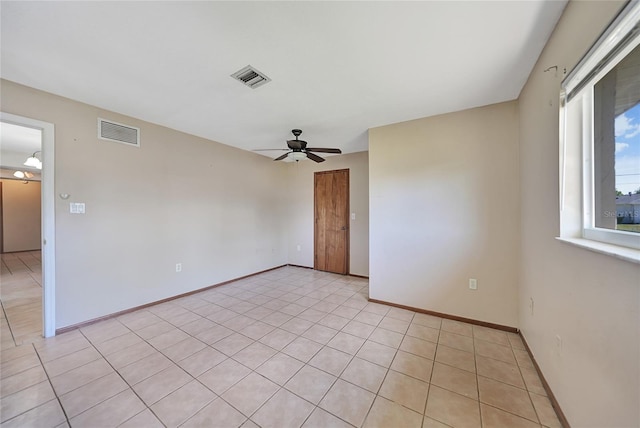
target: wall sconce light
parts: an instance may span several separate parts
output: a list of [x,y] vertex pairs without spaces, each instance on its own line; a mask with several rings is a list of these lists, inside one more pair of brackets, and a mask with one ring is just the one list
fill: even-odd
[[28,158],[27,159],[24,163],[24,165],[29,167],[36,168],[41,170],[42,168],[42,161],[36,157],[36,153],[41,153],[41,151],[35,151],[32,156]]
[[34,174],[28,171],[18,171],[20,170],[13,172],[13,176],[19,179],[23,180],[23,184],[28,184],[29,182],[28,180],[34,177]]

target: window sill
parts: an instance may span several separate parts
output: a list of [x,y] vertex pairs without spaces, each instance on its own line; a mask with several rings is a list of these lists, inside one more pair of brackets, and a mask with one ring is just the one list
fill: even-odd
[[608,244],[581,238],[569,238],[557,237],[556,239],[562,242],[602,254],[615,257],[633,263],[640,264],[640,250]]

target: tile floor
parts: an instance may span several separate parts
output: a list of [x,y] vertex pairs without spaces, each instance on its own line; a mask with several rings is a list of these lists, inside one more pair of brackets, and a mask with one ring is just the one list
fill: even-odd
[[42,331],[42,294],[41,251],[31,251],[27,252],[0,254],[0,301],[2,308],[0,315],[0,334],[2,342],[2,349],[13,346],[17,346],[41,339]]
[[3,346],[1,357],[1,427],[178,427],[449,427],[556,427],[560,425],[519,336],[368,302],[368,281],[293,267],[285,267],[183,298],[144,309],[51,338],[17,346]]

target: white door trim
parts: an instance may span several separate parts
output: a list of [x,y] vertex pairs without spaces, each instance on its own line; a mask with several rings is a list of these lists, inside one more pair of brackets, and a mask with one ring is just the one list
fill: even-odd
[[42,130],[42,158],[43,163],[42,176],[42,253],[43,303],[43,335],[48,338],[55,335],[56,328],[55,317],[55,196],[55,164],[54,159],[55,129],[54,124],[16,115],[0,112],[0,121]]

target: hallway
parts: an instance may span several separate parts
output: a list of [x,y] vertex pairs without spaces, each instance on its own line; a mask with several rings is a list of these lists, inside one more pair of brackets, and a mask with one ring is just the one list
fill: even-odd
[[0,334],[2,350],[28,343],[42,340],[42,289],[41,250],[24,252],[1,254],[0,284],[0,302],[2,307],[0,323],[1,327]]

